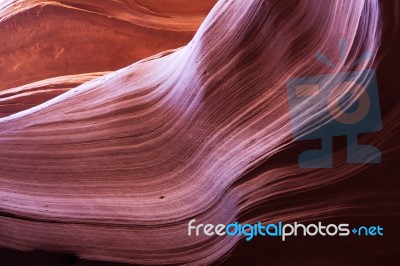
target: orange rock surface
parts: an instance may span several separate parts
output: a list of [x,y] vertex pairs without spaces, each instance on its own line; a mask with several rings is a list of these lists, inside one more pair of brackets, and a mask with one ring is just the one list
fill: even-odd
[[[253,223],[260,221],[277,222],[306,221],[341,215],[356,215],[364,208],[371,211],[388,203],[379,197],[365,205],[368,191],[344,191],[338,195],[326,193],[315,200],[288,202],[287,198],[338,184],[347,180],[368,166],[363,164],[345,164],[346,150],[334,151],[338,162],[333,169],[305,169],[289,158],[298,144],[293,141],[285,82],[294,77],[349,71],[351,64],[368,47],[373,53],[358,68],[371,69],[379,65],[382,56],[378,54],[384,21],[377,1],[206,1],[162,0],[112,1],[3,1],[0,7],[0,69],[1,73],[0,122],[0,246],[24,251],[36,249],[72,253],[85,259],[152,265],[206,265],[227,257],[243,237],[188,237],[187,222],[194,218],[196,223],[227,224],[237,221]],[[394,154],[399,147],[393,144],[399,125],[400,105],[386,105],[383,117],[385,131],[361,138],[382,149],[384,156]],[[337,45],[342,36],[347,39],[353,52],[344,55],[345,64],[331,67],[314,60],[315,53],[321,52],[338,61],[341,55]],[[319,104],[302,112],[300,123],[322,112]],[[398,190],[386,192],[385,197],[394,198]],[[346,86],[335,99],[351,89]],[[278,202],[287,204],[272,208]],[[391,206],[399,205],[394,199]]]

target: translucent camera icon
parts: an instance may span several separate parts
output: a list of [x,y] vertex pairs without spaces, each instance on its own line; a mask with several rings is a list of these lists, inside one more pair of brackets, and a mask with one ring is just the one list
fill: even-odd
[[[332,159],[332,137],[337,136],[347,136],[347,163],[381,163],[381,152],[375,146],[358,144],[358,134],[380,131],[382,126],[376,75],[372,69],[334,74],[291,79],[287,83],[287,88],[291,119],[292,133],[295,140],[321,139],[322,143],[321,149],[305,151],[299,155],[298,163],[301,168],[331,168],[333,164]],[[344,95],[340,92],[348,91]]]

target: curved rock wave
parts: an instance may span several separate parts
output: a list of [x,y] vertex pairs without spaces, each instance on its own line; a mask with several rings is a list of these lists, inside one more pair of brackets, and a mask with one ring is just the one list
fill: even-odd
[[180,6],[189,6],[183,1],[146,1],[146,5],[139,1],[127,0],[113,1],[109,0],[99,1],[64,0],[55,1],[33,0],[20,1],[12,0],[7,0],[0,3],[0,30],[2,38],[0,40],[0,67],[1,77],[0,90],[7,89],[50,78],[61,76],[106,71],[114,71],[134,62],[162,51],[183,46],[191,39],[209,10],[216,1],[202,1],[195,4],[191,0],[191,7],[187,13]]
[[[81,258],[141,264],[183,264],[200,265],[214,262],[228,255],[238,243],[240,237],[188,237],[187,222],[194,218],[199,223],[226,224],[239,220],[244,222],[267,221],[303,221],[340,215],[351,215],[386,204],[383,199],[367,205],[362,201],[370,195],[362,191],[356,195],[349,192],[322,197],[318,203],[290,204],[280,208],[267,208],[275,201],[336,184],[365,169],[367,165],[350,165],[345,163],[346,150],[335,151],[334,156],[339,160],[333,169],[300,169],[296,159],[290,160],[291,151],[302,144],[293,142],[285,82],[290,78],[350,71],[354,62],[369,48],[372,52],[356,69],[371,69],[380,64],[379,50],[383,24],[378,1],[300,1],[248,1],[218,1],[189,44],[178,50],[155,55],[80,85],[40,105],[0,119],[0,178],[1,211],[0,246],[23,250],[41,249],[76,253]],[[385,131],[360,138],[380,148],[384,155],[394,155],[399,149],[390,144],[399,128],[399,104],[384,113]],[[310,117],[324,112],[318,104],[302,113],[297,126],[301,128]],[[333,60],[346,62],[333,67],[314,60],[318,52],[328,55]],[[342,38],[347,40],[352,52],[343,53],[337,47]],[[385,195],[397,202],[383,210],[391,213],[399,202],[394,191]],[[337,100],[352,89],[348,86],[333,97]],[[320,124],[333,119],[321,116]],[[34,91],[40,84],[27,88]],[[261,212],[268,209],[268,218]],[[73,83],[74,77],[64,77]],[[320,86],[330,85],[328,80]]]

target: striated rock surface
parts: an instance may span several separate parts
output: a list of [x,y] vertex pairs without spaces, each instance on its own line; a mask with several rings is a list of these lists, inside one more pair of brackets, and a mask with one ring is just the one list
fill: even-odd
[[67,91],[93,79],[100,77],[109,72],[100,72],[96,73],[91,73],[63,76],[52,78],[13,88],[0,91],[0,117],[7,116],[33,107],[53,98]]
[[[18,1],[14,0],[5,0],[0,3],[0,90],[9,89],[45,79],[61,76],[115,70],[162,51],[186,45],[193,36],[202,21],[215,2],[214,0],[196,2],[192,1],[143,1],[123,0],[117,1],[107,0],[97,1],[65,0],[55,1],[33,0]],[[45,101],[48,97],[44,97],[41,102]]]
[[[97,74],[67,76],[71,74],[110,70],[123,66],[129,60],[139,59],[139,54],[120,53],[122,47],[93,62],[89,56],[98,54],[97,49],[109,49],[124,27],[120,22],[109,32],[87,27],[98,17],[114,22],[119,20],[146,28],[144,41],[150,44],[169,40],[168,47],[177,44],[176,31],[192,32],[208,5],[193,8],[189,1],[171,1],[171,5],[163,5],[164,1],[111,1],[104,4],[100,1],[80,6],[76,0],[44,6],[43,11],[61,18],[51,26],[60,30],[73,12],[91,11],[75,18],[82,21],[77,27],[85,30],[88,41],[96,45],[78,53],[70,52],[54,70],[45,63],[33,73],[45,72],[34,84],[28,70],[21,79],[14,81],[11,71],[6,88],[22,86],[4,91],[1,97],[4,104],[13,103],[14,98],[28,99],[43,90],[51,94],[66,92],[44,103],[12,115],[2,111],[6,116],[0,119],[0,246],[22,250],[38,249],[78,254],[80,258],[139,264],[179,264],[204,265],[228,256],[239,242],[240,237],[188,237],[187,222],[194,218],[198,223],[227,224],[238,220],[242,222],[270,221],[305,221],[343,215],[355,215],[382,207],[383,212],[392,213],[399,203],[397,190],[387,191],[383,199],[377,191],[344,192],[338,195],[327,195],[313,201],[290,203],[279,208],[269,208],[277,201],[342,182],[368,166],[359,164],[351,165],[345,163],[346,149],[336,150],[334,156],[338,161],[333,169],[299,169],[296,158],[289,159],[292,150],[300,145],[293,143],[285,83],[289,78],[349,71],[353,62],[368,48],[373,52],[357,69],[370,69],[378,66],[382,56],[378,54],[385,22],[381,16],[379,1],[218,1],[190,42],[180,49],[160,53],[85,83]],[[400,106],[397,102],[383,113],[384,131],[360,139],[382,149],[383,156],[393,156],[400,146],[392,145],[399,127]],[[347,39],[352,52],[344,55],[345,64],[331,67],[315,60],[314,55],[320,51],[336,62],[343,56],[337,46],[341,38]],[[146,50],[146,45],[140,45],[140,55],[148,55],[168,48],[155,44],[156,49]],[[318,105],[304,111],[301,121],[322,112]],[[32,1],[28,12],[42,10],[42,1]],[[5,8],[11,17],[23,4]],[[188,9],[188,19],[173,4]],[[334,97],[339,98],[352,88],[346,87]],[[48,58],[48,64],[54,63],[54,54]],[[364,202],[372,194],[375,201]],[[73,72],[68,71],[69,61],[72,65]],[[12,23],[7,18],[0,23]]]

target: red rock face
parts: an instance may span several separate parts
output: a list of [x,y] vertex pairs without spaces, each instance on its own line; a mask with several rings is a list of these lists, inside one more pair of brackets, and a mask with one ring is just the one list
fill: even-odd
[[[290,78],[348,71],[367,46],[373,52],[357,69],[372,69],[380,66],[390,48],[381,44],[395,18],[385,19],[381,10],[392,12],[389,7],[374,1],[303,1],[166,1],[69,1],[49,2],[39,1],[5,1],[0,8],[1,53],[0,130],[0,246],[20,250],[41,250],[73,253],[84,259],[140,264],[201,265],[212,263],[231,255],[241,237],[188,237],[188,220],[196,219],[197,223],[226,224],[237,221],[253,223],[259,221],[307,221],[337,216],[368,215],[381,206],[384,213],[391,213],[399,205],[398,190],[372,193],[368,192],[372,185],[359,189],[334,191],[337,184],[351,180],[369,164],[346,164],[346,149],[334,151],[335,165],[332,169],[300,169],[294,152],[307,146],[293,141],[286,84]],[[394,135],[399,129],[399,106],[384,95],[382,115],[385,130],[360,139],[380,148],[384,156],[393,157],[399,147]],[[318,51],[338,60],[342,57],[347,64],[334,67],[314,61]],[[322,112],[317,104],[301,113],[300,122]],[[341,38],[348,39],[352,53],[342,54],[336,47]],[[352,88],[344,87],[341,95]],[[332,263],[334,258],[321,261]],[[393,200],[383,200],[383,195]]]
[[[2,38],[0,40],[0,69],[1,77],[0,90],[6,90],[47,79],[70,75],[98,76],[95,72],[113,71],[131,64],[136,61],[166,50],[180,47],[186,45],[193,36],[195,32],[215,1],[202,1],[198,4],[189,4],[190,1],[126,1],[45,1],[29,0],[27,1],[7,1],[2,4],[0,12],[0,30]],[[1,116],[20,111],[41,103],[65,91],[51,89],[53,80],[48,80],[48,89],[37,92],[29,101],[24,97],[2,103]],[[71,85],[76,86],[77,76]],[[10,95],[11,92],[4,92],[4,95]],[[87,82],[84,77],[80,83]]]

